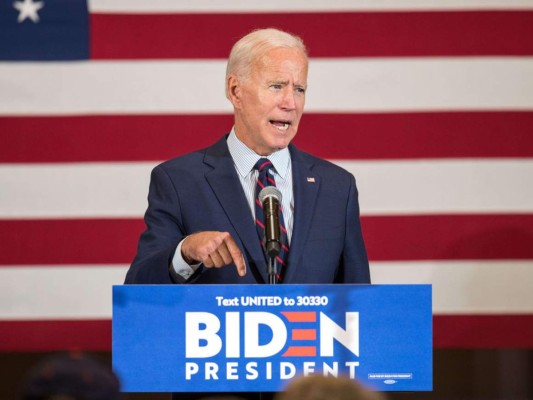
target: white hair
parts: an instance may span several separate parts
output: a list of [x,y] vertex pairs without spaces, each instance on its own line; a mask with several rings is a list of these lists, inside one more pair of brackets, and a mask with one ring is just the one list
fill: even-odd
[[290,33],[273,28],[267,28],[253,31],[243,37],[235,43],[231,50],[228,61],[226,71],[226,83],[229,75],[234,75],[241,79],[248,79],[252,63],[274,48],[279,48],[300,49],[305,55],[307,59],[308,54],[306,47],[301,38]]

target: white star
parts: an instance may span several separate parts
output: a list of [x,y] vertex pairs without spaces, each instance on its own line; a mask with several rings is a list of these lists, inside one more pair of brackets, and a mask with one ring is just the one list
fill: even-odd
[[33,0],[25,0],[21,1],[17,1],[13,3],[13,7],[19,11],[18,19],[17,19],[19,23],[23,22],[25,19],[29,18],[35,23],[39,22],[39,18],[38,11],[44,6],[44,2],[40,1],[34,3]]

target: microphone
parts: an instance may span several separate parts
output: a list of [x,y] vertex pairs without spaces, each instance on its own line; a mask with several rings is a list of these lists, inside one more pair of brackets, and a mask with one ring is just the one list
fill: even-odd
[[275,186],[267,186],[262,189],[258,195],[259,200],[263,207],[265,231],[265,246],[267,255],[271,258],[277,257],[281,249],[281,237],[279,216],[279,212],[282,196],[280,191]]

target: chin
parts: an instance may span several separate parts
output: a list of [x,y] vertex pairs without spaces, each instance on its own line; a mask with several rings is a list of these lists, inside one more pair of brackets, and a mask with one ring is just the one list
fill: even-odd
[[275,150],[279,150],[288,147],[289,143],[290,145],[290,140],[278,140],[272,145],[274,145],[273,147],[277,149]]

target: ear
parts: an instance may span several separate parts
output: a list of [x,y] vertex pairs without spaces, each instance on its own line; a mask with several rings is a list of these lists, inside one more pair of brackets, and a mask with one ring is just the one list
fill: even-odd
[[233,104],[234,108],[240,108],[241,102],[241,83],[239,79],[234,75],[229,75],[226,82],[226,93],[227,97],[230,101]]

